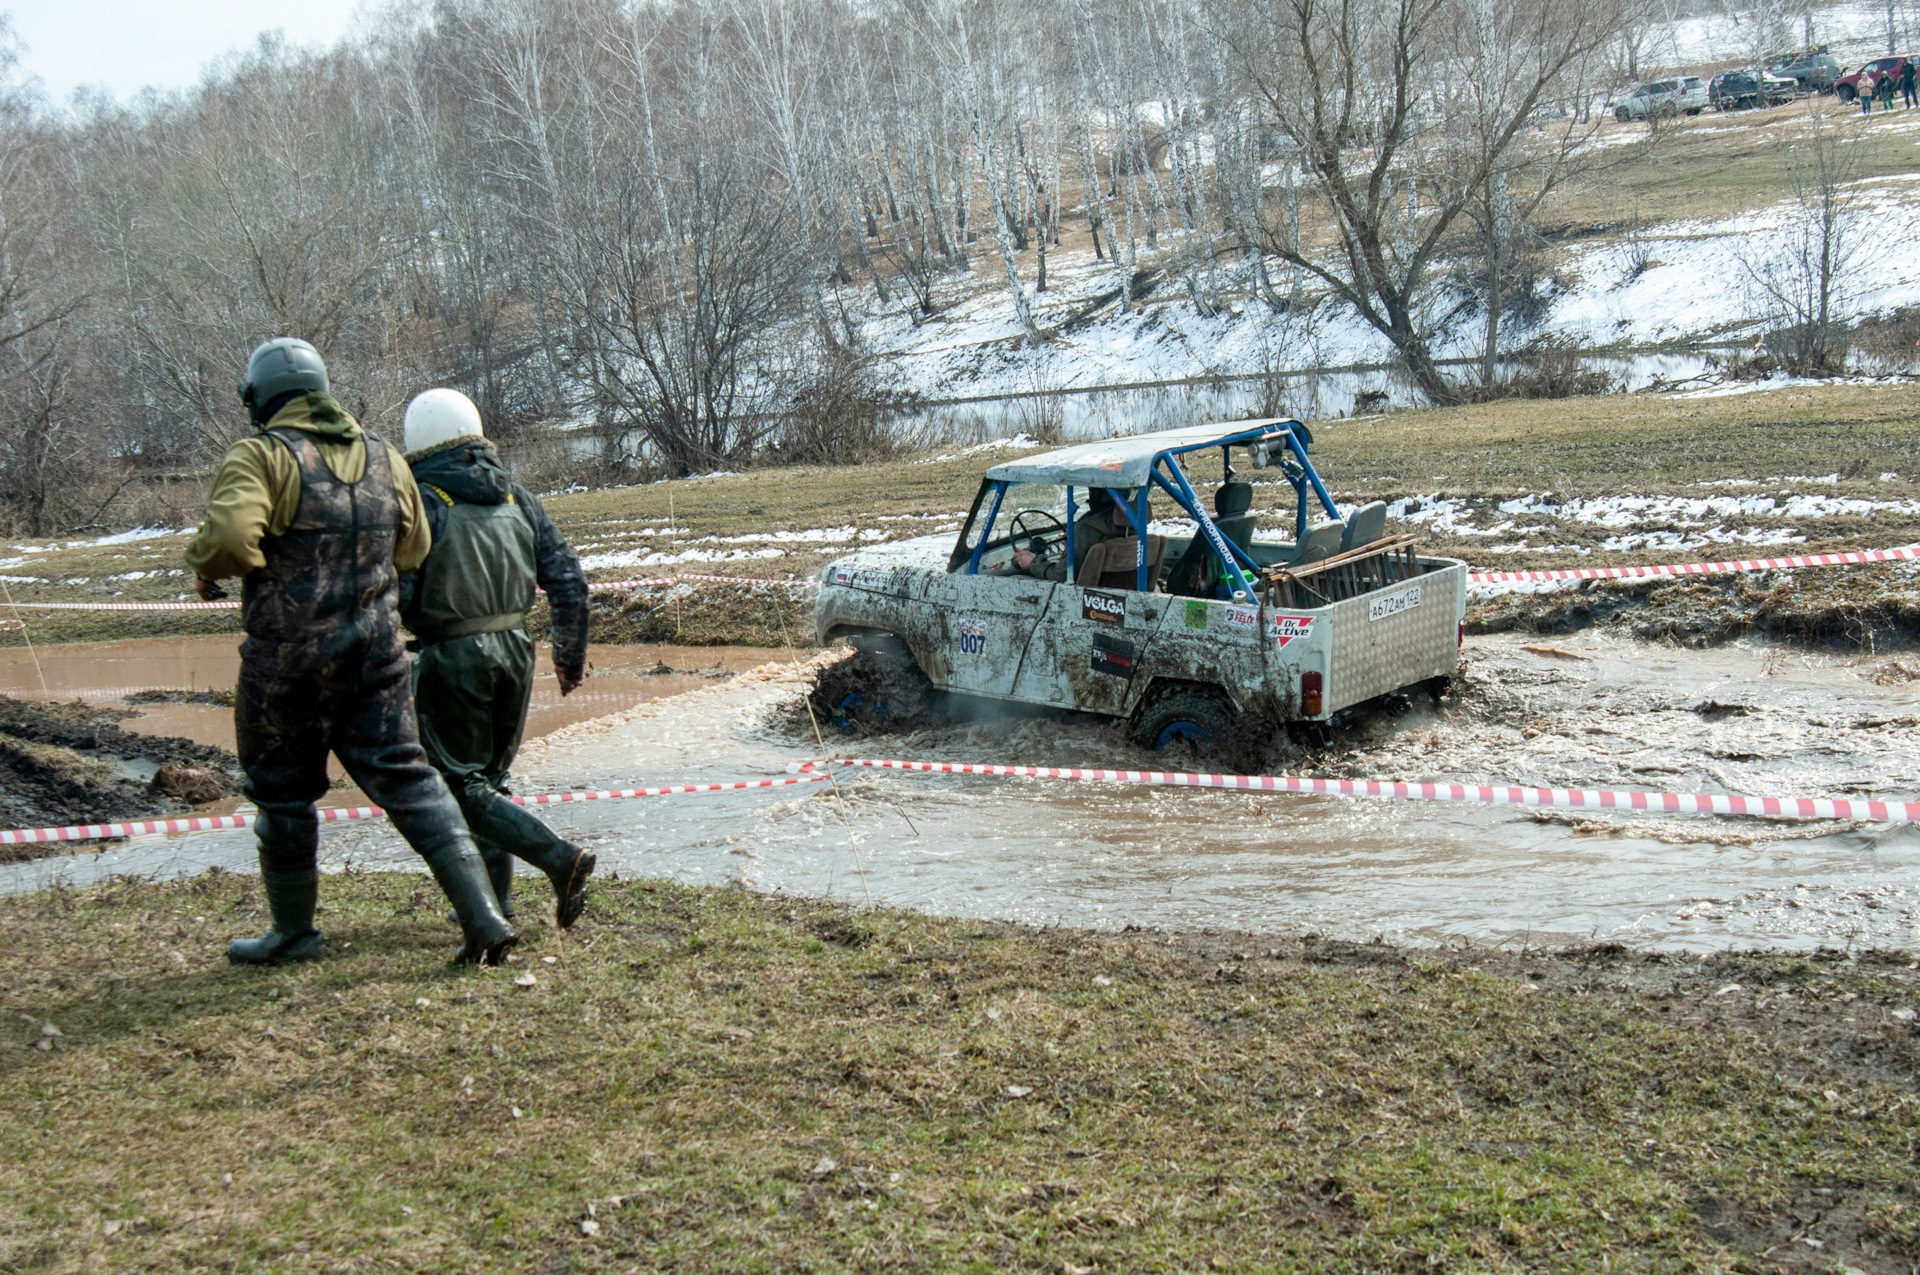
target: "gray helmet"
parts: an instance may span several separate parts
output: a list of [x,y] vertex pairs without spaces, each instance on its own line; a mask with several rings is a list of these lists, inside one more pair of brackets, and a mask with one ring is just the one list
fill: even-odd
[[238,384],[239,395],[244,405],[253,411],[258,411],[277,397],[288,392],[327,393],[330,385],[324,362],[315,348],[307,341],[283,336],[266,342],[256,348],[249,358],[245,374]]

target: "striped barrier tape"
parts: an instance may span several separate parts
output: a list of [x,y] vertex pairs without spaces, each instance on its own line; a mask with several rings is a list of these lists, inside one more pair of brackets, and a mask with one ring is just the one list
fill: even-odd
[[[156,820],[130,821],[51,828],[0,830],[0,845],[110,839],[155,834],[198,832],[244,829],[255,823],[254,815],[228,815]],[[530,806],[777,788],[822,782],[829,777],[824,773],[809,772],[759,780],[685,784],[615,790],[575,791],[511,797],[515,805]],[[316,813],[322,822],[343,822],[384,818],[385,812],[379,807],[319,808]]]
[[[1889,549],[1764,559],[1551,570],[1469,572],[1468,584],[1539,582],[1726,574],[1920,559],[1920,544]],[[817,588],[817,579],[785,580],[682,573],[669,576],[588,583],[589,592],[605,592],[664,587],[691,582],[801,589]],[[105,611],[202,611],[239,609],[240,601],[231,599],[212,602],[20,602],[7,604],[17,609]],[[17,620],[0,624],[0,629],[21,627]]]
[[[1291,776],[1264,776],[907,761],[891,759],[834,759],[834,765],[906,771],[1141,784],[1146,785],[1469,803],[1544,808],[1663,813],[1687,813],[1793,819],[1859,820],[1882,823],[1920,823],[1920,802],[1757,797],[1728,794],[1690,794],[1624,790],[1597,790],[1326,779]],[[794,768],[798,774],[815,773],[815,767],[810,762]]]
[[1467,575],[1470,584],[1675,576],[1736,573],[1920,559],[1920,545],[1908,545],[1891,549],[1778,558],[1702,563],[1502,572],[1474,572]]

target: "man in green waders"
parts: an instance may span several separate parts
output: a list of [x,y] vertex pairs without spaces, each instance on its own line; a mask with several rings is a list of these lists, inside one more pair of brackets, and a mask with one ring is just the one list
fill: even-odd
[[569,929],[582,913],[596,856],[564,840],[526,810],[507,799],[506,777],[521,742],[535,670],[535,644],[525,625],[537,585],[549,595],[554,670],[562,696],[579,687],[584,676],[589,613],[587,585],[575,555],[532,494],[512,480],[484,434],[477,406],[455,389],[434,389],[417,396],[408,407],[404,427],[406,459],[422,494],[434,542],[422,569],[402,579],[401,617],[418,639],[415,692],[421,739],[432,764],[443,774],[479,843],[495,894],[511,918],[512,859],[516,856],[544,872],[555,890],[557,924]]
[[457,961],[495,965],[516,942],[457,804],[419,745],[397,605],[397,572],[417,567],[431,548],[426,512],[408,468],[394,448],[371,440],[331,395],[326,369],[317,351],[304,341],[280,337],[254,350],[238,390],[258,432],[228,450],[209,493],[206,518],[185,554],[203,600],[221,596],[216,581],[241,576],[244,639],[235,713],[238,757],[247,775],[244,790],[258,808],[255,832],[272,929],[260,939],[233,941],[228,954],[235,963],[276,964],[324,956],[324,940],[313,924],[319,883],[316,800],[329,790],[329,751],[427,863],[453,904],[465,937]]

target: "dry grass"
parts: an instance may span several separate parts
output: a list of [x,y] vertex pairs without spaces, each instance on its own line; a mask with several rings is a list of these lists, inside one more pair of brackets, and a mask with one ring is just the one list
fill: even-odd
[[1905,114],[1863,116],[1828,95],[1765,110],[1704,114],[1663,123],[1656,133],[1644,122],[1625,124],[1603,123],[1598,136],[1611,160],[1601,170],[1553,201],[1547,220],[1612,222],[1637,215],[1648,223],[1728,218],[1790,196],[1786,148],[1810,137],[1816,120],[1836,136],[1865,143],[1852,150],[1858,180],[1914,172],[1909,134],[1913,121]]
[[338,953],[323,964],[275,972],[227,967],[220,945],[259,924],[257,882],[217,874],[192,881],[0,900],[8,1036],[0,1064],[0,1266],[18,1270],[1021,1269],[1559,1270],[1900,1269],[1920,1256],[1911,1161],[1920,1123],[1913,1085],[1912,972],[1899,960],[1632,959],[1611,948],[1561,957],[1298,944],[1235,954],[1243,939],[1036,931],[629,881],[597,887],[590,920],[567,941],[534,928],[516,968],[460,972],[444,964],[453,941],[428,881],[408,874],[328,878],[323,920]]

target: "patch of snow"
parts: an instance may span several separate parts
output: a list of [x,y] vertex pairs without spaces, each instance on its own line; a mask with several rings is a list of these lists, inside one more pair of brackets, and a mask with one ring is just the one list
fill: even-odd
[[692,562],[741,561],[784,556],[784,551],[779,549],[743,550],[714,550],[690,549],[677,553],[649,552],[642,549],[584,556],[579,560],[583,569],[592,570],[617,567],[658,566]]
[[80,540],[66,542],[64,548],[96,547],[130,543],[160,538],[194,534],[195,528],[173,529],[140,527],[119,533],[105,536],[90,541]]

